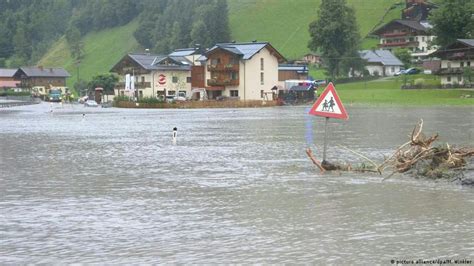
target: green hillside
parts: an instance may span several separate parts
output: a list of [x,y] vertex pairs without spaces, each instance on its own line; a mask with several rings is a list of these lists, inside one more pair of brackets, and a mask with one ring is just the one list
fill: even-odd
[[[288,59],[297,59],[309,52],[307,45],[309,39],[308,24],[316,18],[317,12],[321,0],[239,0],[237,1],[229,1],[229,21],[233,39],[240,42],[250,41],[256,39],[260,41],[268,41]],[[59,40],[37,64],[49,67],[65,67],[72,76],[68,81],[69,88],[77,81],[78,73],[81,79],[90,80],[92,76],[107,72],[122,56],[128,52],[141,50],[133,35],[138,26],[139,21],[135,20],[125,26],[108,29],[87,34],[83,39],[85,51],[85,56],[78,69],[71,58],[67,44],[64,38]],[[375,1],[361,0],[347,0],[348,4],[354,8],[359,25],[361,36],[366,36],[382,19],[386,22],[392,19],[400,17],[401,7],[399,4],[395,9],[389,9],[401,0],[379,0]],[[369,48],[376,47],[377,39],[364,39],[362,48]]]
[[138,21],[134,21],[124,26],[96,32],[88,34],[83,38],[85,55],[78,68],[70,55],[65,38],[61,38],[37,64],[50,67],[63,67],[68,70],[72,77],[67,81],[69,88],[76,82],[79,74],[80,79],[89,80],[94,76],[98,74],[107,73],[112,67],[116,63],[127,53],[138,49],[138,44],[132,34],[138,26]]
[[[308,27],[309,23],[317,18],[317,13],[321,0],[241,0],[237,1],[229,1],[229,20],[233,39],[237,41],[248,41],[256,39],[263,41],[269,41],[285,56],[289,59],[296,59],[309,52],[307,45],[309,38]],[[401,6],[391,10],[386,16],[383,15],[395,4],[400,3],[400,0],[379,0],[375,1],[361,0],[347,0],[348,4],[355,9],[360,31],[362,37],[366,36],[379,22],[383,17],[385,22],[401,16]],[[377,40],[367,40],[363,42],[363,48],[370,48],[376,45]]]

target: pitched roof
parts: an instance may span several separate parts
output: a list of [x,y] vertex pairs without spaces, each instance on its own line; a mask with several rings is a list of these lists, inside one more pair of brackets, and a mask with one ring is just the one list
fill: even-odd
[[[152,63],[155,66],[161,65],[166,62],[172,62],[172,64],[177,65],[192,65],[192,62],[187,59],[186,57],[182,56],[166,56],[156,60]],[[164,64],[164,65],[168,65],[166,64]]]
[[419,31],[427,32],[432,26],[427,22],[421,22],[413,20],[406,20],[396,19],[398,20],[393,20],[389,22],[381,27],[373,31],[374,32],[371,33],[376,35],[382,33],[384,29],[390,25],[395,24],[399,24],[416,30]]
[[70,75],[65,69],[61,68],[56,68],[36,67],[21,67],[15,72],[15,76],[18,71],[22,71],[24,73],[29,77],[70,77]]
[[147,70],[151,70],[155,69],[154,65],[156,61],[158,61],[166,57],[167,56],[161,55],[157,55],[145,53],[129,53],[131,54],[126,55],[138,64],[143,68]]
[[[131,59],[133,61],[141,67],[146,70],[189,70],[192,64],[189,60],[182,56],[174,56],[160,55],[140,53],[131,53],[126,55],[115,65],[111,68],[110,72],[118,71],[121,62],[127,58]],[[159,64],[167,59],[173,61],[174,63],[170,65],[164,64]]]
[[359,51],[361,58],[367,60],[367,62],[372,63],[379,63],[386,66],[402,66],[403,64],[398,58],[389,51],[387,50],[362,50],[364,51]]
[[189,56],[198,53],[199,50],[194,48],[185,48],[181,49],[177,49],[173,51],[173,52],[168,55],[170,56]]
[[0,68],[0,77],[6,77],[10,78],[14,76],[14,75],[17,70],[18,69],[12,69]]
[[457,39],[458,41],[463,43],[469,46],[474,47],[474,39]]
[[208,50],[205,54],[198,59],[200,61],[207,60],[207,55],[208,55],[219,49],[221,49],[237,55],[242,57],[243,60],[249,60],[262,49],[267,48],[273,51],[279,59],[279,61],[283,61],[286,59],[268,42],[252,42],[248,43],[219,43],[214,46]]
[[457,57],[458,58],[462,58],[468,56],[472,57],[474,52],[474,39],[457,39],[456,41],[444,47],[442,47],[430,54],[430,56],[444,58],[449,57],[453,58]]

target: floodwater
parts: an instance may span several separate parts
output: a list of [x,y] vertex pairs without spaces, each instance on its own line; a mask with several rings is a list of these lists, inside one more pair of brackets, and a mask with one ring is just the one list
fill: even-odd
[[[309,144],[320,159],[323,145],[324,118],[304,116],[308,107],[285,107],[250,109],[153,110],[143,109],[89,108],[55,104],[51,113],[49,103],[0,110],[0,264],[55,263],[275,263],[391,264],[391,260],[416,259],[474,259],[474,189],[443,181],[432,181],[403,176],[395,176],[385,181],[376,174],[320,174],[304,153]],[[349,121],[330,120],[328,160],[356,162],[363,160],[339,146],[345,146],[378,161],[408,140],[408,136],[420,118],[424,118],[424,132],[428,134],[439,132],[441,140],[452,145],[465,145],[474,143],[474,107],[407,108],[403,107],[366,108],[346,106],[350,117]],[[178,127],[177,143],[172,142],[172,127]]]

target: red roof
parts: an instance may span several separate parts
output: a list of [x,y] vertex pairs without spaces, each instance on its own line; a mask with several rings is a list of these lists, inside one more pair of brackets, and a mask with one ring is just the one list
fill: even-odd
[[0,87],[5,88],[16,88],[20,82],[21,81],[0,81]]

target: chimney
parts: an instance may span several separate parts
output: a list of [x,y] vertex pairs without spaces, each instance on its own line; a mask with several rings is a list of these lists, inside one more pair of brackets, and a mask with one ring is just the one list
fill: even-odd
[[37,67],[42,71],[43,71],[43,67],[44,66],[40,65]]

